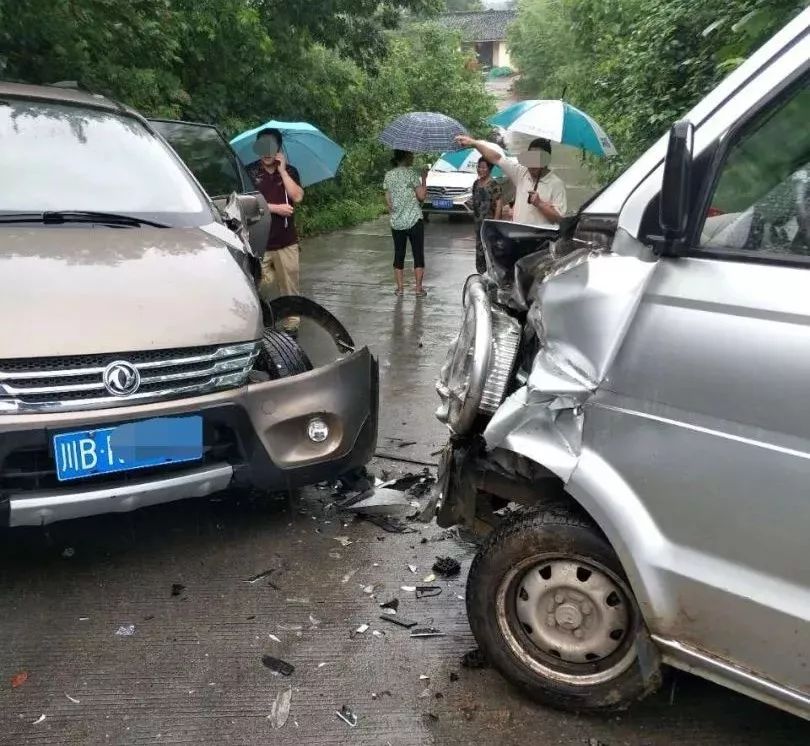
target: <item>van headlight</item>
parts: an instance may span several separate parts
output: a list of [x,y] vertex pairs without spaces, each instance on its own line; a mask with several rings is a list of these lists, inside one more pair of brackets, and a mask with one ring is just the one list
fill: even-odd
[[436,412],[437,418],[448,426],[453,433],[460,435],[470,431],[478,413],[492,414],[504,399],[518,350],[521,333],[520,324],[505,312],[492,308],[481,277],[475,274],[468,279],[464,292],[464,314],[460,331],[451,344],[436,386],[441,402]]

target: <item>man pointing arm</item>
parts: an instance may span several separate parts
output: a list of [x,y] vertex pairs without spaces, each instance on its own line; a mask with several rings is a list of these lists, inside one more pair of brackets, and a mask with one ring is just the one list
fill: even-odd
[[516,159],[503,156],[491,143],[461,135],[456,138],[457,144],[463,147],[472,147],[479,151],[486,160],[501,167],[513,183],[516,191],[513,218],[514,222],[557,229],[567,210],[567,200],[565,186],[561,179],[548,168],[551,158],[551,146],[548,140],[538,138],[532,141],[527,152],[523,153]]

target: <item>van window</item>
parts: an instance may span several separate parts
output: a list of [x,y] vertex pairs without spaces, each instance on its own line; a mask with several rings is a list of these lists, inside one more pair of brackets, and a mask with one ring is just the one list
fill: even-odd
[[802,87],[756,118],[739,133],[729,149],[707,211],[700,241],[701,247],[714,252],[742,252],[778,258],[800,255],[810,255],[810,113],[810,89],[805,81]]
[[189,123],[158,120],[151,120],[151,124],[172,146],[211,197],[223,197],[233,192],[240,193],[248,190],[244,187],[250,182],[245,181],[235,153],[214,127]]

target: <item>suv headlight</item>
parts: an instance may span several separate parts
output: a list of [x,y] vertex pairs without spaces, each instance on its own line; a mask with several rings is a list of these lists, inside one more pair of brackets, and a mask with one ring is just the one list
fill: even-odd
[[476,274],[468,279],[464,293],[464,315],[460,331],[451,345],[436,388],[442,402],[435,415],[450,428],[453,433],[460,435],[470,430],[479,412],[490,414],[496,410],[504,398],[517,354],[521,335],[520,324],[505,312],[492,308],[481,277]]

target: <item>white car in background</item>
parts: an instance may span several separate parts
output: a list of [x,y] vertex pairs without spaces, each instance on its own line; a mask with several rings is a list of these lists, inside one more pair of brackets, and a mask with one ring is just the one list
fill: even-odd
[[[471,148],[463,151],[443,153],[430,169],[427,178],[427,196],[423,204],[423,213],[426,217],[430,214],[441,213],[452,215],[463,215],[472,217],[472,190],[477,177],[477,165],[480,155]],[[496,166],[493,170],[493,177],[500,182],[505,178],[501,170]]]

